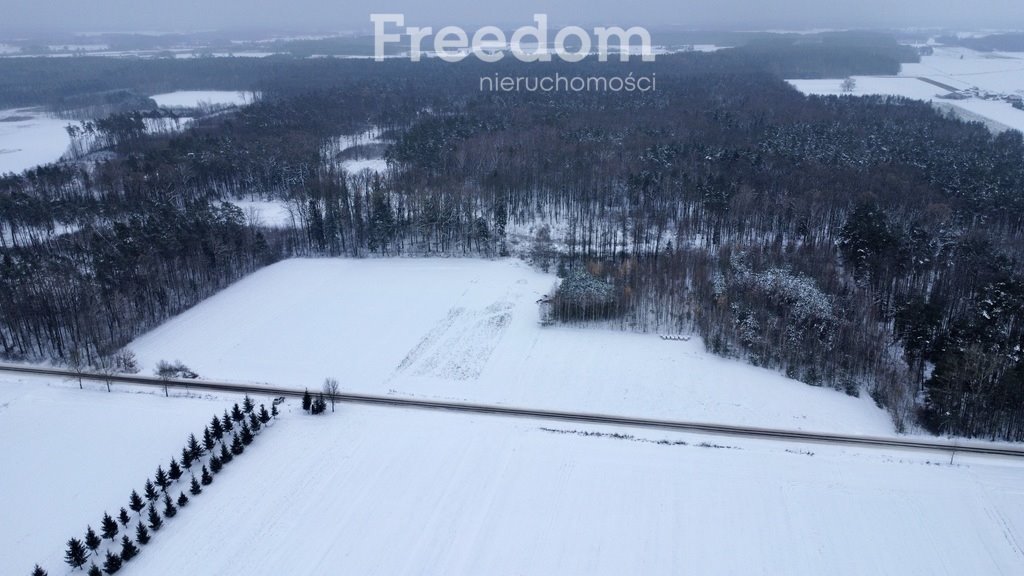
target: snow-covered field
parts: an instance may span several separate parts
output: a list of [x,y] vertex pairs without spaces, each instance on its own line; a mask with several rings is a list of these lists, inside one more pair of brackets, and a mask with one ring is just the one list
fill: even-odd
[[[974,98],[963,100],[946,100],[937,97],[951,91],[921,79],[926,79],[957,90],[977,89],[981,91],[1008,96],[1024,95],[1024,53],[984,53],[962,48],[936,47],[933,55],[923,56],[919,64],[904,64],[899,77],[855,76],[856,87],[849,95],[892,95],[932,102],[942,109],[952,110],[965,119],[984,121],[996,130],[1011,128],[1024,132],[1024,110],[1015,109],[1009,102]],[[787,81],[805,94],[824,95],[844,95],[841,86],[843,79],[796,79]]]
[[1007,102],[1001,101],[996,101],[974,98],[949,102],[948,105],[966,112],[966,119],[974,119],[969,115],[975,115],[981,118],[995,123],[999,127],[1013,128],[1024,133],[1024,110],[1017,109]]
[[130,344],[147,373],[162,359],[181,360],[205,377],[249,381],[318,389],[326,376],[339,378],[343,390],[550,408],[665,417],[776,427],[891,435],[890,419],[866,398],[852,398],[832,390],[810,387],[770,371],[707,354],[700,341],[666,341],[656,336],[590,328],[540,327],[537,300],[551,290],[557,280],[515,260],[417,259],[295,259],[276,264],[246,278]]
[[115,392],[107,394],[103,385],[86,384],[86,390],[78,390],[78,384],[34,377],[20,377],[0,376],[0,445],[2,449],[0,476],[0,575],[28,574],[36,562],[48,567],[53,575],[61,574],[64,543],[71,537],[81,538],[88,523],[98,530],[104,510],[114,515],[126,504],[132,489],[141,490],[146,478],[161,464],[166,468],[171,457],[178,455],[189,433],[201,432],[212,416],[231,406],[238,399],[164,398],[161,393],[131,391],[115,384]]
[[1024,563],[1024,462],[958,457],[952,466],[945,455],[714,438],[618,428],[585,428],[592,432],[631,435],[627,438],[556,433],[543,428],[576,432],[580,427],[532,421],[381,408],[344,406],[322,418],[289,413],[255,443],[254,452],[230,466],[129,565],[126,575],[395,574],[783,574],[794,576],[888,574],[932,576],[936,574],[1016,575]]
[[958,89],[977,87],[985,91],[1009,94],[1024,94],[1024,54],[1020,53],[1001,52],[986,53],[958,47],[934,47],[934,55],[922,56],[920,63],[903,64],[901,72],[901,76],[926,77]]
[[158,106],[166,108],[195,108],[201,106],[224,106],[233,105],[240,106],[252,103],[254,96],[253,92],[235,91],[179,91],[171,93],[161,94],[151,96]]
[[[0,174],[8,172],[19,173],[37,166],[58,161],[68,150],[71,144],[71,140],[66,130],[67,126],[74,123],[67,120],[54,118],[37,109],[18,109],[0,110]],[[148,131],[152,133],[167,133],[181,131],[190,125],[192,118],[178,118],[176,119],[146,119],[145,123]]]
[[9,172],[18,173],[38,165],[54,162],[60,159],[70,145],[70,138],[65,128],[70,122],[47,116],[38,110],[30,109],[11,109],[0,111],[0,174]]
[[[1017,574],[1024,563],[1024,461],[904,450],[887,450],[734,438],[482,415],[340,404],[335,414],[309,417],[291,400],[282,405],[282,417],[165,527],[124,570],[125,575],[354,574],[850,574]],[[264,381],[317,390],[325,376],[336,376],[347,390],[770,426],[880,434],[892,433],[888,418],[868,401],[794,382],[774,373],[709,355],[696,340],[684,342],[606,330],[540,327],[535,302],[556,280],[514,260],[398,259],[295,259],[277,264],[252,275],[132,343],[146,372],[161,358],[184,360],[204,376]],[[60,575],[63,543],[123,504],[128,494],[181,448],[182,441],[237,398],[162,398],[158,392],[78,390],[77,384],[27,377],[0,379],[0,431],[7,465],[0,474],[0,508],[19,521],[0,523],[0,574],[26,573],[36,561]]]
[[847,93],[842,90],[843,79],[800,79],[788,80],[789,83],[805,94],[822,95],[849,95],[853,96],[880,95],[900,96],[908,98],[929,101],[941,94],[947,94],[948,91],[916,78],[888,77],[854,76],[855,88],[851,92]]

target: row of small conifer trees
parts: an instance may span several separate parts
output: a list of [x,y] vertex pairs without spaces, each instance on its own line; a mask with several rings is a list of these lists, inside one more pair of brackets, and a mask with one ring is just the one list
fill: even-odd
[[[176,499],[171,496],[172,487],[184,479],[187,471],[191,477],[187,491],[194,497],[202,493],[203,486],[211,485],[214,476],[252,443],[256,435],[278,415],[277,407],[273,404],[269,413],[262,403],[257,411],[251,398],[246,394],[241,407],[236,402],[230,411],[225,410],[222,417],[214,416],[203,432],[201,442],[194,434],[190,434],[179,459],[172,457],[166,470],[160,464],[153,478],[146,480],[142,497],[136,490],[132,491],[127,509],[122,506],[116,520],[105,512],[100,524],[100,535],[88,525],[84,539],[72,538],[66,544],[65,561],[71,568],[83,569],[90,557],[99,558],[104,540],[110,540],[101,567],[94,561],[88,570],[88,576],[113,575],[125,564],[140,553],[140,547],[150,543],[151,532],[158,532],[164,525],[164,519],[174,518],[179,509],[188,505],[190,499],[183,488]],[[129,510],[137,517],[134,541],[127,533],[134,519]],[[122,527],[125,532],[120,541],[120,552],[113,550],[115,541]],[[31,576],[47,576],[47,572],[37,564]],[[201,468],[199,480],[193,468]],[[158,501],[162,506],[162,515],[157,507]],[[146,510],[145,521],[141,514]]]

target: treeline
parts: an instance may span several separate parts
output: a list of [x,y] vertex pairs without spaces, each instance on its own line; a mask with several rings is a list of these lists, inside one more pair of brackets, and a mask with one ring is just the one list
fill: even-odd
[[855,75],[898,75],[902,63],[920,62],[920,55],[914,47],[900,44],[892,37],[886,34],[860,31],[840,32],[829,32],[811,35],[783,35],[754,40],[736,49],[755,59],[767,70],[783,78],[840,78]]
[[972,37],[942,36],[936,39],[938,43],[951,46],[960,46],[980,51],[987,52],[997,51],[1018,52],[1024,51],[1024,33],[1018,32],[1011,32]]
[[[300,93],[319,88],[379,87],[381,96],[391,95],[394,88],[436,91],[452,80],[475,90],[478,77],[498,71],[496,67],[469,60],[457,66],[434,62],[413,63],[398,58],[381,64],[360,58],[313,58],[309,56],[335,53],[373,55],[372,37],[349,37],[318,40],[283,40],[269,44],[265,49],[283,52],[269,58],[120,58],[97,56],[80,56],[72,58],[0,58],[0,109],[44,105],[59,110],[75,110],[106,106],[112,111],[128,112],[132,101],[144,110],[149,95],[180,90],[244,90]],[[828,32],[817,34],[786,34],[719,32],[700,33],[667,31],[654,33],[656,43],[672,46],[696,43],[708,43],[737,48],[714,54],[659,56],[662,61],[680,58],[734,61],[737,55],[772,73],[786,78],[843,77],[854,74],[896,74],[900,63],[919,61],[915,49],[898,44],[891,35],[868,32]],[[108,40],[118,49],[153,49],[145,43],[162,43],[168,38],[128,36]],[[403,49],[401,44],[387,45],[388,53]],[[449,90],[445,95],[460,94],[461,90]]]
[[276,237],[274,232],[257,229],[247,224],[241,210],[234,206],[202,201],[181,202],[171,198],[159,198],[159,190],[151,190],[153,197],[136,205],[137,213],[118,217],[102,225],[99,220],[86,223],[82,229],[29,244],[0,249],[0,350],[7,359],[52,359],[63,362],[74,358],[87,365],[97,365],[113,355],[128,341],[273,260],[286,250],[287,241]]

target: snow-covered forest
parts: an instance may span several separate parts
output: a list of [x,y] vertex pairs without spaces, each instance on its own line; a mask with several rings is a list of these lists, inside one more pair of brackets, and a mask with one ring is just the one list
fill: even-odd
[[[244,66],[244,85],[214,87],[259,90],[260,100],[235,112],[208,116],[179,133],[144,134],[141,116],[131,112],[89,124],[92,134],[79,153],[85,160],[0,177],[0,338],[0,354],[9,359],[54,360],[77,366],[103,364],[131,339],[267,264],[294,256],[523,255],[567,279],[548,302],[553,319],[572,322],[600,321],[639,331],[696,331],[718,354],[739,357],[818,386],[869,395],[889,410],[900,430],[917,421],[940,433],[1024,440],[1024,357],[1021,220],[1024,203],[1024,140],[1018,131],[994,136],[982,126],[945,117],[924,103],[889,97],[805,97],[781,79],[817,66],[819,73],[883,73],[898,61],[881,54],[875,70],[848,70],[854,56],[833,47],[812,58],[783,51],[796,64],[782,66],[767,53],[745,50],[666,55],[641,67],[658,77],[658,91],[641,94],[596,93],[564,95],[478,92],[481,75],[523,73],[516,64],[372,62],[339,60],[197,65],[197,77],[218,66]],[[288,228],[260,227],[230,200],[272,200],[288,206],[299,226]],[[347,172],[343,162],[361,146],[382,147],[387,170]],[[379,132],[379,142],[340,149],[339,136]],[[588,75],[595,63],[545,65],[545,71]],[[0,90],[0,100],[14,105],[27,96],[10,87]]]

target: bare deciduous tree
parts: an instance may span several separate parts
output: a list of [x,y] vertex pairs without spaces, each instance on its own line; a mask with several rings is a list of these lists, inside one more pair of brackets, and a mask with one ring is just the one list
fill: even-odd
[[332,413],[335,409],[335,404],[339,391],[339,384],[337,380],[333,378],[326,378],[323,385],[323,393],[331,402]]
[[113,355],[100,355],[97,359],[94,366],[95,371],[102,375],[106,384],[108,393],[111,391],[111,377],[118,372],[116,360]]
[[68,351],[66,363],[70,371],[76,374],[80,389],[83,389],[83,376],[86,372],[87,365],[81,353],[77,347],[73,347]]

